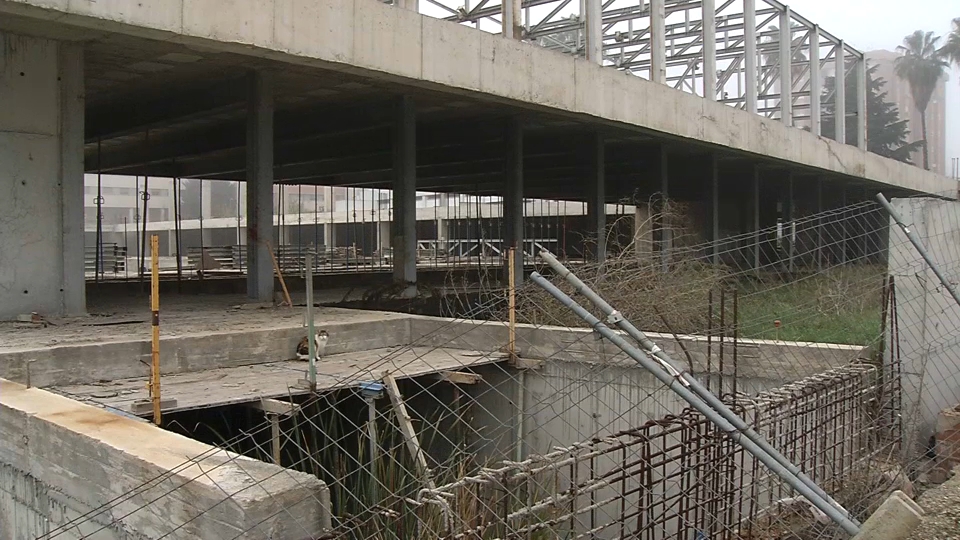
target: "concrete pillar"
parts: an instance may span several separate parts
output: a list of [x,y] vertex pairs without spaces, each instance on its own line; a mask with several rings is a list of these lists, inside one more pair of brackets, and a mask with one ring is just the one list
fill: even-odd
[[522,126],[517,118],[510,118],[507,123],[505,135],[504,177],[503,222],[504,240],[503,245],[504,249],[511,247],[516,248],[515,264],[514,268],[516,283],[522,282],[523,270],[523,246],[524,230],[523,207],[523,141]]
[[845,126],[846,118],[845,95],[845,51],[844,42],[841,40],[838,45],[835,60],[835,141],[842,143],[846,143],[846,130]]
[[702,0],[702,25],[703,51],[704,61],[703,65],[704,73],[704,95],[708,100],[715,101],[717,96],[717,69],[716,46],[716,18],[715,0]]
[[401,294],[404,298],[416,296],[416,240],[416,122],[414,104],[410,97],[404,96],[397,100],[394,117],[393,138],[393,201],[394,205],[393,220],[393,276],[394,282],[405,286]]
[[84,115],[83,51],[81,46],[0,32],[0,104],[0,192],[4,193],[0,200],[0,320],[14,318],[20,314],[35,312],[46,315],[80,315],[85,313],[83,168]]
[[792,77],[792,40],[791,11],[789,6],[784,6],[780,16],[780,41],[779,45],[780,53],[780,67],[781,121],[788,126],[793,126],[792,109],[792,88],[793,84]]
[[[335,233],[334,226],[333,222],[323,224],[323,243],[324,247],[328,248],[335,247],[336,243]],[[388,246],[390,241],[387,241]]]
[[810,32],[810,122],[811,132],[816,135],[821,135],[821,89],[822,85],[820,69],[820,30],[818,25],[814,25]]
[[761,226],[760,219],[760,171],[758,166],[754,165],[752,168],[752,194],[753,238],[753,267],[756,272],[759,272],[761,267],[760,254],[760,230]]
[[666,35],[665,22],[665,0],[651,0],[650,15],[651,51],[651,81],[658,84],[666,84],[666,52],[665,39]]
[[651,262],[653,255],[654,233],[654,228],[651,216],[652,214],[649,202],[645,201],[638,201],[635,207],[634,236],[634,250],[638,259],[642,264]]
[[523,30],[521,6],[522,6],[522,0],[502,0],[501,11],[502,9],[502,36],[512,39],[521,39]]
[[719,229],[720,225],[719,216],[720,209],[719,202],[719,181],[718,160],[716,154],[711,154],[709,161],[709,165],[710,169],[709,174],[711,185],[711,215],[712,221],[711,225],[712,239],[712,258],[713,264],[718,265],[720,262],[720,238]]
[[408,10],[418,12],[418,0],[396,0],[396,4],[399,8]]
[[660,145],[655,153],[653,170],[660,185],[660,204],[658,220],[659,240],[659,250],[662,270],[665,272],[669,270],[671,251],[673,247],[673,217],[671,213],[669,202],[669,173],[667,152],[665,146]]
[[267,242],[272,242],[273,230],[273,116],[274,112],[272,74],[266,71],[256,71],[248,75],[246,154],[247,210],[247,293],[250,298],[262,302],[273,302],[274,280],[272,262]]
[[795,272],[796,246],[796,242],[795,205],[794,182],[794,177],[792,172],[787,172],[787,194],[785,208],[785,229],[784,233],[787,238],[788,246],[788,272]]
[[380,221],[377,228],[378,232],[378,248],[382,250],[391,247],[390,222],[388,221]]
[[857,61],[856,65],[857,87],[857,98],[856,102],[857,110],[857,144],[858,148],[865,151],[867,147],[867,93],[866,62],[862,55]]
[[603,6],[600,5],[603,0],[584,0],[586,9],[585,17],[586,21],[587,44],[586,51],[587,60],[596,64],[603,64]]
[[744,87],[746,106],[746,111],[756,114],[758,110],[758,79],[757,56],[756,13],[756,0],[743,0],[744,18],[745,57],[744,62],[745,80]]
[[823,221],[823,176],[818,176],[816,180],[817,215],[818,213],[817,226],[816,251],[817,262],[816,266],[818,271],[822,271],[823,267],[824,219]]
[[589,258],[597,262],[603,262],[606,257],[606,226],[605,183],[605,151],[603,137],[597,133],[592,135],[585,146],[587,168],[586,173],[587,229],[587,235],[588,244]]

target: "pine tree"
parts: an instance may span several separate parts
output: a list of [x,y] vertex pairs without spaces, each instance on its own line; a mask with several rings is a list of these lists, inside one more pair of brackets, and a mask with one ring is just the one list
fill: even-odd
[[[900,119],[898,107],[894,103],[887,101],[887,93],[884,89],[886,82],[883,78],[876,76],[877,65],[868,65],[866,72],[868,93],[867,98],[867,141],[868,151],[886,157],[911,164],[910,157],[912,153],[922,148],[922,141],[908,142],[909,131],[907,120]],[[835,138],[835,98],[827,98],[834,93],[835,77],[827,77],[824,82],[823,103],[823,118],[821,126],[821,135],[830,138]],[[848,115],[857,110],[857,102],[856,82],[849,69],[845,86],[845,105]],[[846,124],[846,141],[850,143],[856,141],[857,122],[848,117]]]

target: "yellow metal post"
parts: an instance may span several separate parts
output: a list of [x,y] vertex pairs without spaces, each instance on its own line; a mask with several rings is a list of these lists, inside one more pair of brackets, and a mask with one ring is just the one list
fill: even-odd
[[151,235],[151,242],[152,273],[151,282],[152,339],[151,386],[150,392],[153,406],[153,420],[155,424],[160,425],[161,421],[160,369],[159,340],[159,243],[158,235]]

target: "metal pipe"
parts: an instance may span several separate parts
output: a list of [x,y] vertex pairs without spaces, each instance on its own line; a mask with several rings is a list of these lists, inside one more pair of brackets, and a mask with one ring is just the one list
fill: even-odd
[[903,231],[921,256],[939,280],[945,289],[949,292],[959,306],[960,304],[960,296],[957,291],[947,278],[942,273],[929,254],[914,231],[904,224],[900,215],[892,206],[882,193],[877,193],[876,198]]
[[[847,512],[798,468],[768,443],[754,430],[697,380],[675,366],[672,359],[640,330],[635,327],[601,297],[591,289],[547,251],[543,250],[540,254],[547,264],[605,314],[607,318],[634,339],[655,358],[660,368],[655,374],[658,378],[665,377],[670,380],[669,385],[679,381],[685,389],[692,391],[702,402],[747,439],[781,468],[793,475],[806,489],[831,506],[842,519],[858,530],[859,526]],[[841,521],[834,520],[847,530],[847,526]],[[814,499],[807,498],[813,503]]]
[[[812,483],[792,464],[775,451],[767,452],[747,434],[752,431],[748,426],[744,429],[736,427],[691,390],[694,384],[684,374],[679,372],[669,363],[660,358],[651,358],[625,340],[537,272],[533,272],[529,278],[582,319],[603,337],[607,339],[642,366],[735,441],[741,445],[810,502],[852,536],[859,533],[860,525],[843,509],[828,496],[821,495],[822,491],[807,484]],[[650,342],[658,354],[663,352]],[[724,405],[719,403],[724,410],[732,414]],[[742,425],[747,426],[743,421],[736,417]],[[780,459],[786,462],[790,466],[785,466]]]

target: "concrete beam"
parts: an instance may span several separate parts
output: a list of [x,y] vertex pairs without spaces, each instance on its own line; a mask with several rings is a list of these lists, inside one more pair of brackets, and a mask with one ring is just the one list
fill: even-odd
[[85,140],[89,143],[112,138],[144,132],[149,129],[184,121],[201,116],[208,116],[232,110],[242,114],[246,96],[245,78],[233,78],[225,80],[188,87],[174,87],[160,99],[146,99],[142,96],[135,96],[128,99],[112,100],[107,104],[97,106],[91,110],[85,132]]
[[274,272],[268,243],[273,235],[273,86],[273,78],[270,72],[258,71],[250,73],[247,83],[248,95],[247,128],[247,257],[248,264],[247,285],[248,297],[261,302],[272,302],[274,290]]
[[395,283],[404,287],[401,295],[405,297],[413,297],[417,295],[416,256],[416,116],[413,101],[405,96],[398,99],[396,106],[393,133],[393,196],[394,208],[393,213],[393,278]]

